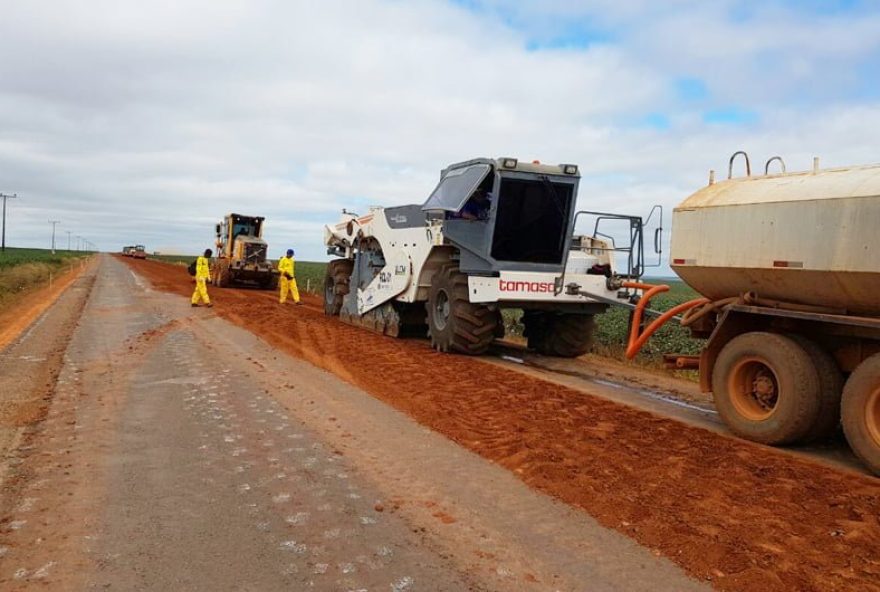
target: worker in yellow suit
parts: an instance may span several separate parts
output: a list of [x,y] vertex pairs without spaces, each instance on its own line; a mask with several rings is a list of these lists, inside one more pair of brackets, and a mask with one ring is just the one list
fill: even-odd
[[292,295],[294,303],[298,305],[301,304],[297,285],[295,277],[295,270],[294,249],[288,249],[285,256],[280,259],[278,265],[278,270],[280,274],[280,303],[285,304],[288,294]]
[[212,307],[208,293],[206,284],[210,276],[209,260],[212,255],[212,249],[205,249],[203,256],[198,257],[196,264],[196,270],[195,279],[196,285],[191,300],[191,306],[195,307],[199,306],[199,300],[202,299],[207,307]]

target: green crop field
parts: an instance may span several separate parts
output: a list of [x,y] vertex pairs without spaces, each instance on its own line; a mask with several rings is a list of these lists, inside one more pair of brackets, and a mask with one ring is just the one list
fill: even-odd
[[147,259],[160,261],[178,265],[187,265],[192,261],[196,259],[198,255],[154,255],[147,253]]
[[323,294],[323,289],[324,278],[326,267],[326,263],[318,262],[297,261],[295,269],[298,287],[301,292],[307,292],[318,294]]
[[0,303],[7,303],[16,295],[36,286],[48,282],[50,278],[66,271],[77,262],[92,253],[80,251],[63,251],[57,250],[53,255],[50,250],[14,248],[7,247],[5,251],[0,251]]

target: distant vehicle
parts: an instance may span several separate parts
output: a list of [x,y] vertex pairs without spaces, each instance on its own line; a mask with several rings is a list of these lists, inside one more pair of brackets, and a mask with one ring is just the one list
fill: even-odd
[[231,213],[215,226],[217,254],[212,267],[212,283],[219,287],[226,287],[235,284],[250,284],[266,289],[277,288],[279,275],[273,264],[267,259],[268,245],[262,237],[264,217],[252,216]]
[[131,256],[136,259],[146,259],[147,255],[146,256],[145,245],[136,245],[131,253]]
[[135,247],[133,246],[124,246],[122,249],[122,254],[125,256],[132,256]]

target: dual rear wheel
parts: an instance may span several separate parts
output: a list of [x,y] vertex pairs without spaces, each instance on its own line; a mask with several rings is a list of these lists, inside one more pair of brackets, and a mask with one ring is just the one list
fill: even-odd
[[804,441],[817,427],[821,399],[824,395],[819,373],[809,352],[794,339],[780,334],[753,332],[737,336],[727,343],[720,353],[713,369],[712,378],[716,408],[730,429],[741,437],[762,443],[778,445]]
[[845,382],[837,364],[830,354],[814,342],[803,337],[763,332],[752,332],[735,337],[722,348],[714,367],[712,377],[716,409],[734,433],[749,440],[776,445],[811,442],[826,439],[835,434],[842,423],[844,434],[855,454],[876,474],[880,474],[880,354],[867,358],[851,374]]
[[843,427],[848,441],[855,454],[876,474],[880,475],[880,354],[875,354],[862,362],[849,377],[843,390],[841,409]]

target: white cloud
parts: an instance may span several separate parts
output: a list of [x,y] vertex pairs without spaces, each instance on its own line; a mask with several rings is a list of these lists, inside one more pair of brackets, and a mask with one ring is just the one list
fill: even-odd
[[[704,183],[708,168],[722,169],[730,152],[743,146],[763,158],[779,152],[788,157],[790,168],[805,168],[814,152],[837,164],[877,159],[870,131],[880,123],[880,103],[843,92],[860,84],[859,72],[838,65],[866,60],[878,49],[877,15],[796,18],[776,6],[740,23],[726,16],[733,3],[594,3],[546,2],[516,5],[510,22],[532,23],[533,29],[507,25],[498,11],[474,12],[443,2],[351,1],[332,2],[31,2],[6,5],[0,28],[0,190],[22,195],[10,208],[9,243],[38,246],[49,243],[49,217],[109,250],[134,242],[195,252],[211,240],[212,222],[231,210],[264,215],[274,255],[293,244],[302,258],[323,258],[320,223],[334,221],[340,208],[423,201],[445,164],[477,156],[509,155],[583,165],[582,206],[644,213],[656,201],[671,206]],[[706,79],[715,100],[759,111],[759,122],[745,127],[706,125],[700,112],[676,103],[674,80],[681,75]],[[580,49],[526,50],[533,35],[553,36],[554,27],[576,17],[614,31],[610,41]],[[659,130],[634,124],[655,110],[670,117],[670,129]]]

